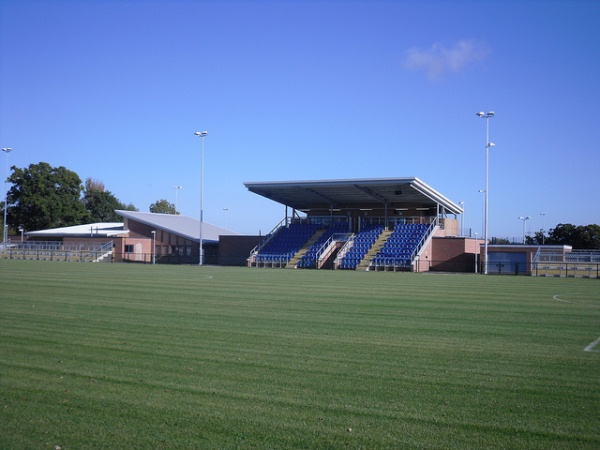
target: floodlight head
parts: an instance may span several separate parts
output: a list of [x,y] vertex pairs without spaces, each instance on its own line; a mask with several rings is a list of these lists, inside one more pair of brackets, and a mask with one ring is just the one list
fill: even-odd
[[484,117],[485,115],[485,113],[483,112],[479,112],[475,114],[480,117]]
[[203,131],[201,132],[195,132],[194,134],[199,137],[205,137],[208,133],[207,131]]
[[12,148],[2,148],[2,151],[6,152],[7,154],[11,152],[12,150]]
[[494,117],[495,113],[494,111],[491,111],[487,113],[487,117]]
[[494,147],[495,145],[495,143],[491,142],[490,141],[487,145],[488,148]]

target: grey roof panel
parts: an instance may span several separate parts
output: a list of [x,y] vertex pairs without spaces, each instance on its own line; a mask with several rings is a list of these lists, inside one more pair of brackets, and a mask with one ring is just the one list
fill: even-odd
[[50,229],[24,232],[27,236],[38,237],[100,237],[112,237],[124,234],[129,230],[124,230],[124,224],[121,222],[108,222],[106,223],[95,223]]
[[[122,210],[117,210],[114,212],[125,218],[133,220],[155,228],[161,230],[176,234],[191,240],[199,241],[200,229],[200,221],[184,215],[162,214]],[[221,235],[238,235],[238,233],[204,222],[202,232],[204,241],[218,242]]]

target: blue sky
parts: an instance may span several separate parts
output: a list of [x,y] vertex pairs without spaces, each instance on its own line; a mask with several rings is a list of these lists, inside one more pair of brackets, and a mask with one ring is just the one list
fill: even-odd
[[[243,181],[265,181],[405,177],[416,176],[456,203],[465,201],[464,226],[481,235],[485,165],[485,121],[476,116],[477,111],[496,111],[490,122],[490,140],[496,144],[490,153],[490,236],[521,237],[523,224],[516,216],[531,215],[527,229],[553,228],[557,223],[600,224],[599,127],[595,109],[600,103],[600,1],[337,1],[27,0],[0,0],[0,146],[14,148],[8,163],[21,167],[43,161],[103,182],[118,199],[146,212],[150,204],[163,198],[175,204],[175,186],[179,184],[178,208],[185,216],[200,217],[200,141],[193,132],[205,130],[204,218],[207,222],[249,234],[269,232],[284,215],[285,208],[247,191]],[[4,179],[5,154],[0,165]]]

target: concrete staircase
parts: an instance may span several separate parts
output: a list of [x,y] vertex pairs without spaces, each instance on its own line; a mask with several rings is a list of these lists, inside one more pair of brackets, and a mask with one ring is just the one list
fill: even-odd
[[379,236],[373,245],[365,255],[356,268],[357,271],[367,271],[370,264],[372,260],[380,250],[385,243],[389,238],[392,233],[392,230],[384,230]]
[[326,230],[318,230],[304,245],[288,262],[285,267],[287,269],[295,269],[299,261],[306,253],[309,248],[324,234]]

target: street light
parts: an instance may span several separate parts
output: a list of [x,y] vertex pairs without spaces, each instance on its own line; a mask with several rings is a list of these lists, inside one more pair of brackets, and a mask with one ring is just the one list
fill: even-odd
[[201,137],[201,176],[200,199],[200,217],[199,240],[199,265],[202,266],[203,264],[203,226],[203,193],[204,171],[204,138],[208,133],[207,131],[195,132],[195,136]]
[[546,244],[545,243],[545,234],[544,236],[545,230],[545,217],[546,213],[543,212],[539,214],[542,216],[542,227],[541,231],[542,235],[542,245]]
[[478,235],[477,233],[473,233],[475,234],[475,274],[479,273],[478,272],[478,255],[479,251],[478,242]]
[[484,222],[485,216],[484,211],[485,213],[485,190],[483,189],[479,189],[478,192],[483,195],[481,197],[482,201],[482,205],[481,214],[482,226],[481,230],[482,234],[481,234],[483,237],[484,226],[485,228]]
[[491,111],[487,113],[482,112],[478,112],[476,116],[486,119],[486,151],[485,174],[485,202],[484,225],[484,258],[483,273],[487,275],[488,273],[488,230],[489,208],[488,202],[489,200],[489,149],[495,145],[489,141],[489,119],[494,117],[495,113]]
[[225,219],[225,227],[223,228],[227,229],[228,228],[227,223],[227,213],[229,210],[229,208],[223,208]]
[[183,187],[178,185],[179,186],[174,186],[175,191],[176,195],[175,208],[175,213],[179,212],[178,211],[178,191]]
[[152,262],[153,266],[155,263],[156,245],[156,231],[154,230],[152,231],[151,231],[153,239],[152,248],[152,253],[151,251],[152,257]]
[[464,216],[465,212],[464,211],[465,203],[466,202],[462,201],[458,203],[460,204],[463,210],[461,214],[461,227],[460,234],[462,238],[464,235]]
[[529,216],[523,217],[525,216],[519,216],[518,219],[523,221],[523,244],[525,244],[525,239],[526,221],[531,219],[531,217]]
[[6,153],[6,168],[5,191],[4,213],[3,224],[3,243],[5,247],[7,243],[7,220],[8,198],[8,184],[9,162],[9,154],[12,150],[12,148],[2,148],[2,151]]

